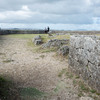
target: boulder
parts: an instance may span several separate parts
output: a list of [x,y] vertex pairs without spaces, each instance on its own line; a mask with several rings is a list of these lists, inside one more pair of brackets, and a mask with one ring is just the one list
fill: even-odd
[[42,44],[42,40],[35,40],[34,43],[35,45],[39,45]]
[[39,35],[35,37],[34,36],[33,41],[41,39],[41,36]]
[[62,47],[58,49],[57,53],[60,55],[64,56],[68,55],[69,51],[69,47],[65,45],[63,46]]
[[33,37],[33,42],[35,45],[39,45],[43,43],[42,40],[41,36],[39,35],[37,36],[34,38]]
[[46,43],[41,46],[44,48],[48,48],[55,47],[59,47],[63,45],[68,44],[69,40],[67,39],[60,39],[62,40],[58,39],[52,39],[50,40]]

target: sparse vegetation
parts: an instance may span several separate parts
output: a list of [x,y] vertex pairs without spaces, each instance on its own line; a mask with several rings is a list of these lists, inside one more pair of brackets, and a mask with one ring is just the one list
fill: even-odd
[[46,55],[41,55],[39,56],[43,59],[45,56]]
[[[95,99],[95,100],[99,100],[98,97],[99,99],[98,95],[100,95],[95,91],[97,90],[92,89],[86,84],[82,81],[84,80],[81,80],[79,76],[77,76],[73,73],[65,69],[61,70],[61,71],[58,75],[58,77],[62,77],[63,74],[65,77],[73,80],[73,83],[74,87],[78,87],[78,96],[81,97],[87,94],[89,94],[86,96],[89,96],[89,98],[91,94],[91,97]],[[58,91],[58,88],[56,88],[55,91]]]
[[67,70],[66,69],[62,69],[60,73],[59,72],[58,77],[62,77],[63,73],[64,75]]
[[14,100],[15,97],[19,95],[18,94],[17,90],[12,82],[13,81],[10,81],[2,76],[0,76],[0,99],[3,100]]
[[96,96],[97,94],[99,97],[100,93],[96,92]]
[[34,52],[41,53],[46,53],[53,52],[57,50],[57,48],[47,48],[43,49],[41,46],[37,46],[33,45],[35,47],[31,50]]
[[92,93],[96,93],[96,90],[92,89],[89,91]]
[[[13,81],[9,81],[9,80],[5,78],[0,76],[0,99],[3,100],[14,100],[15,97],[16,99],[19,98],[20,98],[20,97],[25,100],[29,99],[29,100],[33,99],[34,98],[39,98],[46,95],[46,93],[42,92],[35,88],[30,87],[28,88],[18,88],[20,89],[15,88],[14,83],[11,82]],[[16,98],[16,96],[20,96],[18,97]],[[28,98],[32,98],[30,99]],[[19,100],[21,99],[17,99]]]
[[[100,100],[97,98],[99,98],[97,94],[96,90],[92,89],[86,84],[82,81],[84,80],[82,80],[78,77],[79,78],[75,78],[77,77],[76,75],[73,81],[73,84],[76,88],[78,85],[78,96],[80,97],[85,95],[83,94],[88,94],[88,96],[94,98],[94,100]],[[94,94],[95,94],[95,95],[94,96]]]
[[67,78],[71,78],[69,79],[73,78],[73,73],[72,73],[66,69],[62,69],[60,73],[57,75],[60,77],[62,77],[63,73]]
[[48,36],[48,34],[11,34],[6,36],[10,37],[15,38],[27,39],[31,39],[37,36],[38,35],[40,35],[42,38],[44,42],[46,42],[51,39],[70,39],[70,35],[57,35],[53,34],[55,35],[51,37]]
[[0,55],[5,55],[5,53],[0,53]]
[[78,79],[81,77],[77,76],[74,78]]
[[33,47],[34,47],[33,50],[35,52],[39,52],[43,53],[48,52],[52,52],[57,50],[57,48],[47,48],[45,49],[41,48],[40,44],[39,46],[35,46],[32,42],[32,39],[38,35],[40,35],[42,37],[43,43],[46,43],[48,40],[53,39],[69,39],[70,37],[70,35],[57,35],[53,34],[55,35],[51,37],[48,36],[48,34],[10,34],[12,35],[7,35],[8,37],[15,38],[28,39],[27,44],[28,46]]
[[89,92],[89,87],[86,86],[88,85],[86,85],[81,81],[79,81],[79,88],[83,91],[85,92]]
[[44,53],[52,52],[56,51],[56,48],[45,48],[47,49],[43,49],[39,52]]
[[78,94],[79,97],[81,97],[85,95],[80,91]]
[[73,79],[73,74],[69,72],[66,72],[66,76],[71,79],[72,77]]
[[15,61],[11,59],[7,59],[2,62],[7,63],[9,63],[13,61]]
[[73,85],[76,86],[77,84],[77,82],[74,78],[73,83]]
[[54,92],[58,92],[59,88],[57,86],[54,90]]
[[6,35],[7,37],[16,38],[27,39],[31,39],[38,35],[42,35],[40,34],[9,34],[11,35]]
[[9,82],[4,78],[0,76],[0,98],[6,100],[7,100],[9,93]]
[[25,100],[30,99],[34,99],[39,98],[47,94],[45,94],[45,93],[38,90],[39,89],[28,87],[30,88],[21,88],[19,89],[21,97]]

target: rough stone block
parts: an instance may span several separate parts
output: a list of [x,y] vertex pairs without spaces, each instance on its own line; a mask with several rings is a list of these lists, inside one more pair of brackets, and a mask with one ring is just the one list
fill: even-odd
[[96,36],[87,36],[83,35],[73,36],[75,35],[71,36],[70,40],[69,55],[69,65],[72,70],[74,70],[74,72],[82,77],[85,82],[93,88],[97,90],[99,92],[100,92],[100,88],[97,87],[100,87],[100,39]]

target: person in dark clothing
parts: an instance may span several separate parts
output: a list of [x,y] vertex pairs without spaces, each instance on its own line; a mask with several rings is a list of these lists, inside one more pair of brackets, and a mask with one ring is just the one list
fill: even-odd
[[47,29],[49,33],[50,29],[50,28],[48,27]]
[[48,26],[47,29],[45,27],[45,33],[47,34],[50,30],[50,28]]

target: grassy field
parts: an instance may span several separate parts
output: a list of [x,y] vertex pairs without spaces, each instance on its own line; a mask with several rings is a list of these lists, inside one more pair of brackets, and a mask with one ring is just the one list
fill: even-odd
[[46,41],[50,39],[69,39],[70,37],[70,35],[55,35],[55,34],[51,36],[50,36],[47,34],[13,34],[9,35],[5,35],[9,37],[16,38],[27,39],[31,39],[35,37],[36,36],[40,35],[43,39],[45,41]]
[[42,37],[43,43],[45,43],[49,40],[54,39],[70,39],[70,35],[58,35],[54,34],[51,36],[50,36],[47,34],[9,34],[11,35],[6,35],[6,37],[15,38],[25,39],[28,40],[27,45],[31,47],[33,47],[33,52],[38,52],[42,53],[47,52],[52,52],[56,51],[56,48],[47,48],[45,49],[41,48],[41,45],[35,46],[37,45],[34,45],[32,41],[34,38],[35,37],[39,35]]

